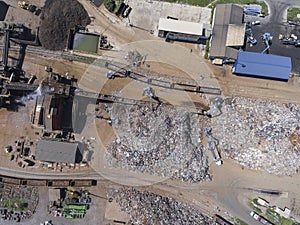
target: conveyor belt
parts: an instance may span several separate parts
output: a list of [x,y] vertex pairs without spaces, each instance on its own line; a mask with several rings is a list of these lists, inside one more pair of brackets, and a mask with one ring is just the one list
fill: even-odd
[[117,63],[106,62],[105,67],[110,70],[114,71],[115,75],[119,75],[139,81],[147,84],[164,88],[172,89],[180,91],[199,93],[217,95],[221,95],[221,90],[218,88],[214,88],[210,87],[200,86],[189,84],[179,83],[175,83],[158,79],[149,77],[152,74],[147,72],[147,76],[141,73],[141,71],[133,71],[125,69],[126,66],[121,65],[117,65]]

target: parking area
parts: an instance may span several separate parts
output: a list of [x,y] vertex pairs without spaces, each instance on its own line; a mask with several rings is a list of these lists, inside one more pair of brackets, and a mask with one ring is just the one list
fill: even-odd
[[270,33],[273,38],[269,53],[271,54],[284,56],[291,57],[292,61],[292,73],[300,74],[300,48],[293,45],[286,45],[282,44],[282,42],[279,38],[280,34],[286,35],[295,34],[300,40],[300,26],[295,25],[291,25],[286,22],[277,22],[272,20],[266,21],[261,18],[252,16],[248,16],[245,21],[255,21],[260,20],[262,24],[258,25],[252,26],[252,29],[254,37],[257,41],[257,44],[251,48],[248,43],[245,51],[258,52],[262,52],[266,48],[264,43],[261,37],[266,32]]

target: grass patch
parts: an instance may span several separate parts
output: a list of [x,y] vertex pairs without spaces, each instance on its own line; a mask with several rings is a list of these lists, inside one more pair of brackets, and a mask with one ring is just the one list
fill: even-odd
[[268,220],[269,219],[272,223],[277,224],[278,224],[280,220],[279,219],[279,215],[272,209],[268,208],[266,212],[266,216]]
[[252,200],[254,204],[259,205],[261,204],[258,203],[258,199],[256,198],[255,198]]
[[290,20],[295,21],[299,21],[300,23],[300,18],[297,18],[297,14],[300,14],[300,8],[289,8],[287,14],[287,19]]
[[5,198],[7,199],[2,199],[1,206],[2,207],[18,211],[22,211],[27,210],[27,205],[24,200],[25,199],[15,198]]
[[116,14],[118,11],[123,1],[116,1],[116,5],[114,11],[112,12]]
[[163,0],[166,2],[177,3],[181,3],[185,4],[198,6],[205,7],[208,5],[212,2],[214,1],[212,0]]
[[242,220],[238,218],[235,218],[234,221],[234,225],[249,225],[247,223]]
[[259,214],[262,214],[262,210],[259,208],[253,205],[252,200],[249,199],[248,202],[248,206],[254,211]]
[[204,58],[207,59],[208,59],[209,50],[210,46],[208,45],[210,45],[210,41],[208,40],[207,39],[205,49],[205,53]]
[[115,8],[116,8],[116,4],[114,0],[104,0],[104,5],[106,9],[110,12],[114,12]]
[[270,208],[268,208],[266,212],[266,216],[270,221],[276,225],[297,225],[299,224],[295,222],[290,219],[285,219],[287,218],[282,217],[272,209]]
[[212,25],[213,19],[215,8],[212,8],[211,12],[210,21],[210,25],[211,23]]
[[210,6],[210,8],[214,9],[217,4],[225,4],[229,3],[238,4],[257,4],[262,6],[262,10],[264,11],[267,16],[268,14],[268,8],[265,2],[260,2],[256,0],[217,0],[215,3],[214,0],[163,0],[166,2],[176,3],[180,3],[197,6],[204,7]]

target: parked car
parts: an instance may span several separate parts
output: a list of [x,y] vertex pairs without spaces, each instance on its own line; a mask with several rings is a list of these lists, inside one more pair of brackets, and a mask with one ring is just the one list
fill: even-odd
[[256,25],[260,25],[260,21],[253,21],[252,20],[251,25],[255,26]]
[[248,37],[248,38],[247,42],[251,44],[252,45],[256,45],[257,44],[257,40],[252,36]]
[[283,39],[282,42],[282,44],[289,45],[295,45],[296,40],[290,39]]
[[298,41],[295,41],[295,47],[300,47],[300,40],[296,40]]

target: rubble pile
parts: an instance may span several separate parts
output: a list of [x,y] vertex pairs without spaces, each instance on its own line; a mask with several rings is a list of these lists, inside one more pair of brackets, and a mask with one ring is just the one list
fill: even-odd
[[162,196],[146,191],[142,192],[134,189],[127,189],[123,189],[115,190],[109,190],[108,195],[116,200],[116,201],[120,206],[121,210],[126,212],[130,215],[131,219],[130,224],[139,224],[148,225],[159,224],[164,225],[162,224],[170,225],[168,224],[179,225],[205,225],[214,224],[212,219],[202,214],[196,209],[186,204],[179,202],[174,199]]
[[253,169],[263,169],[278,175],[291,175],[297,172],[300,165],[300,155],[298,138],[297,134],[300,126],[300,108],[293,104],[285,104],[259,99],[252,99],[237,97],[226,99],[220,116],[213,118],[212,127],[214,135],[219,141],[219,147],[227,157],[237,160],[240,164]]
[[107,160],[111,166],[124,169],[142,172],[165,177],[170,177],[184,181],[191,182],[199,182],[210,178],[208,171],[208,162],[207,151],[204,147],[200,139],[201,127],[201,117],[184,111],[180,111],[163,104],[157,107],[153,112],[148,104],[130,106],[130,107],[115,103],[112,112],[112,118],[118,118],[120,123],[114,127],[116,131],[116,139],[108,146],[106,156]]

